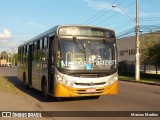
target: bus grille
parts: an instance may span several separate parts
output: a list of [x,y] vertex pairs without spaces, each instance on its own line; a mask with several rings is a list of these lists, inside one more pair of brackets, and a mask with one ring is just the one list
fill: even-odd
[[98,83],[75,83],[76,85],[83,86],[94,86],[99,85],[103,85],[107,82],[102,82]]
[[98,94],[103,93],[104,89],[96,89],[96,91],[94,92],[86,92],[86,89],[81,89],[83,90],[77,90],[77,93],[80,94]]

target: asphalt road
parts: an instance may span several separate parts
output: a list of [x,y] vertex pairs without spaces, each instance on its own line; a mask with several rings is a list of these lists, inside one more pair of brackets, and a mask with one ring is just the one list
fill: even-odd
[[[16,68],[12,68],[6,67],[8,68],[0,68],[0,76],[6,76],[11,82],[15,84],[15,86],[25,95],[19,96],[26,100],[28,102],[27,105],[31,107],[29,108],[34,108],[30,110],[43,111],[160,111],[160,86],[152,85],[148,85],[144,84],[127,82],[123,81],[119,81],[119,93],[116,95],[108,95],[102,96],[98,99],[71,99],[55,101],[47,102],[44,101],[42,95],[41,97],[41,93],[33,89],[26,90],[23,85],[22,82],[17,79],[17,75]],[[108,119],[116,119],[114,120],[124,119],[128,120],[129,119],[138,119],[136,120],[142,119],[149,120],[160,119],[157,117],[140,117],[142,118],[136,117],[126,118],[122,117],[120,118],[116,117],[112,118],[108,117],[107,118]],[[102,117],[83,117],[83,120],[86,119],[99,119],[97,120],[103,119],[107,119]],[[67,118],[63,117],[64,116],[60,117],[49,118],[47,119],[62,120]],[[82,120],[82,118],[80,117],[72,117],[68,119],[77,119]],[[16,108],[14,108],[17,112],[19,109],[15,107]],[[5,110],[10,110],[10,108],[6,108]],[[29,109],[26,108],[28,111]]]

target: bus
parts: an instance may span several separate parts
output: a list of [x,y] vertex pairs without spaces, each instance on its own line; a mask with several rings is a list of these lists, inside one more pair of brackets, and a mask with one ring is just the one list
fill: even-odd
[[51,96],[54,98],[77,97],[87,97],[97,99],[102,95],[109,94],[117,94],[118,92],[117,53],[116,40],[115,33],[113,30],[105,28],[93,26],[73,25],[58,25],[41,34],[22,44],[18,46],[18,65],[17,69],[18,77],[24,84],[26,88],[33,88],[41,91],[43,95],[45,100],[48,100],[49,96]]

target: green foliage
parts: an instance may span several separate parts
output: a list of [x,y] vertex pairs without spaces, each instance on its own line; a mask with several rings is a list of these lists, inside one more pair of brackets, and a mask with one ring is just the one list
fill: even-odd
[[1,57],[1,59],[7,59],[7,52],[6,51],[2,51],[0,55]]
[[160,44],[156,44],[154,45],[151,47],[150,47],[148,51],[149,51],[149,58],[148,58],[150,62],[152,65],[157,66],[159,67],[160,65]]
[[11,62],[13,65],[17,65],[18,59],[18,53],[14,53],[12,59],[11,58]]
[[18,53],[7,53],[6,51],[2,51],[0,54],[0,59],[8,60],[6,61],[9,62],[14,65],[17,65],[18,57]]
[[141,50],[142,48],[141,57],[141,63],[145,64],[147,63],[151,65],[154,65],[156,68],[156,72],[159,66],[160,68],[160,51],[159,53],[160,49],[160,44],[158,42],[160,41],[158,41],[160,37],[160,35],[158,34],[156,34],[152,33],[154,34],[149,34],[145,35],[141,41]]
[[[150,81],[154,80],[155,81],[159,81],[160,83],[160,75],[156,74],[150,74],[144,73],[140,73],[141,79],[149,79]],[[135,78],[135,73],[133,72],[119,72],[118,75],[121,76],[129,77],[133,79]]]

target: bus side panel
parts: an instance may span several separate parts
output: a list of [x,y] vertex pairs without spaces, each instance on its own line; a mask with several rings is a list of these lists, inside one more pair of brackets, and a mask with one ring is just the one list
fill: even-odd
[[[36,63],[33,59],[32,64],[32,71],[31,75],[32,79],[32,87],[36,89],[36,72],[35,65],[36,67]],[[34,56],[34,55],[33,54],[33,56]]]
[[[20,81],[21,80],[23,82],[29,83],[27,82],[28,80],[28,62],[26,61],[22,61],[24,62],[18,62],[17,75]],[[26,79],[25,80],[27,81],[24,81],[24,76]]]
[[24,66],[25,64],[24,68],[24,72],[26,76],[26,82],[28,85],[28,61],[24,61]]
[[18,57],[17,70],[17,75],[18,79],[22,81],[23,79],[22,65],[22,47],[19,47],[18,50]]
[[29,50],[28,51],[28,66],[27,64],[28,68],[28,74],[27,72],[28,78],[28,85],[32,86],[32,58],[33,54],[32,56],[33,45],[32,44],[28,46]]
[[45,76],[46,78],[46,73],[44,71],[45,68],[44,67],[46,67],[47,70],[47,65],[45,66],[45,64],[42,63],[45,63],[46,60],[42,60],[43,56],[42,53],[42,49],[38,49],[40,50],[35,50],[33,53],[32,68],[32,76],[31,74],[32,78],[32,87],[40,91],[41,91],[42,76]]
[[20,61],[18,61],[17,68],[17,75],[18,79],[22,81],[23,80],[22,67],[22,62]]

